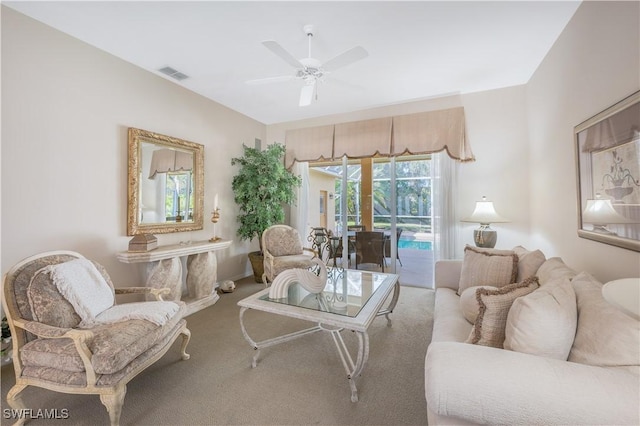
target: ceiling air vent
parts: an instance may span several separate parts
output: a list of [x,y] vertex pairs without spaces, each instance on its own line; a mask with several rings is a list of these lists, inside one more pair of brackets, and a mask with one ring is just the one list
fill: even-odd
[[176,70],[171,67],[165,67],[158,70],[158,71],[166,75],[179,81],[189,78],[188,76]]

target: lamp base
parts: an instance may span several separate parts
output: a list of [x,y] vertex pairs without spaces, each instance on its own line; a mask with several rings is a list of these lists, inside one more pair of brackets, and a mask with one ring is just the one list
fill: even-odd
[[609,229],[606,228],[606,225],[593,224],[593,232],[596,232],[601,234],[610,235],[616,235],[617,237],[617,233],[609,230]]
[[486,248],[494,248],[496,244],[497,238],[497,232],[489,227],[489,225],[481,225],[478,229],[474,230],[474,242],[477,247]]

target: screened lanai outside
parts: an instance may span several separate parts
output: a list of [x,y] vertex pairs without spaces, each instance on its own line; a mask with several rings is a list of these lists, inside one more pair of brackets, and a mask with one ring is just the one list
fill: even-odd
[[[316,203],[310,203],[309,223],[321,223],[335,235],[341,236],[345,230],[361,224],[367,231],[382,231],[385,235],[384,260],[385,272],[394,272],[400,275],[400,282],[404,285],[432,287],[433,250],[432,213],[431,157],[426,155],[389,157],[344,160],[339,162],[323,162],[309,163],[309,197],[321,201],[316,209]],[[356,267],[351,253],[349,267]],[[342,190],[344,184],[346,192]]]

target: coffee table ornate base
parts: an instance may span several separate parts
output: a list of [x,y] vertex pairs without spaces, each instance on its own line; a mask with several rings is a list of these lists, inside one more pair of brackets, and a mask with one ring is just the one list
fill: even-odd
[[[367,329],[373,319],[378,316],[385,315],[388,327],[392,325],[390,315],[395,307],[399,296],[400,286],[395,275],[395,279],[387,289],[378,289],[382,291],[369,301],[375,305],[375,311],[364,311],[360,321],[355,321],[360,315],[352,318],[328,312],[316,311],[310,309],[286,305],[259,299],[254,295],[240,302],[240,323],[242,332],[245,339],[255,351],[252,361],[252,367],[256,368],[262,349],[291,341],[318,332],[324,332],[329,333],[333,341],[340,359],[344,367],[351,391],[351,402],[358,402],[358,392],[356,381],[363,371],[369,356],[369,338]],[[247,331],[245,324],[245,314],[250,308],[316,322],[316,326],[257,342],[251,338]],[[345,330],[353,331],[357,339],[357,353],[355,353],[355,361],[341,334]],[[392,289],[393,294],[387,307],[383,309],[379,308],[387,298]],[[323,322],[322,317],[327,318]]]

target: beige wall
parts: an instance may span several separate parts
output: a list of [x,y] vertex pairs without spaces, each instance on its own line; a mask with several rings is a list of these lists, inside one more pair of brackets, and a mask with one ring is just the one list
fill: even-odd
[[[242,142],[253,146],[255,138],[265,139],[265,125],[184,89],[179,86],[39,23],[6,7],[2,9],[2,272],[24,257],[46,250],[63,249],[75,250],[106,265],[117,286],[141,284],[140,267],[118,263],[115,252],[126,250],[130,237],[126,236],[127,164],[127,127],[136,127],[192,141],[205,145],[205,227],[203,231],[158,235],[159,244],[209,239],[213,232],[210,217],[214,195],[218,193],[222,216],[216,232],[226,238],[235,238],[237,210],[230,185],[235,169],[230,164],[231,157],[242,155]],[[219,279],[246,276],[248,244],[235,241],[232,247],[219,254]]]
[[573,127],[640,88],[640,2],[582,2],[582,4],[527,86],[527,97],[530,146],[529,150],[531,177],[529,190],[532,215],[533,244],[551,255],[560,255],[573,268],[589,271],[602,280],[640,275],[640,253],[577,237],[578,219],[575,148],[573,137]]
[[309,170],[309,189],[308,212],[308,228],[320,226],[320,191],[326,191],[327,195],[327,229],[335,231],[335,199],[334,195],[336,177],[311,169]]

